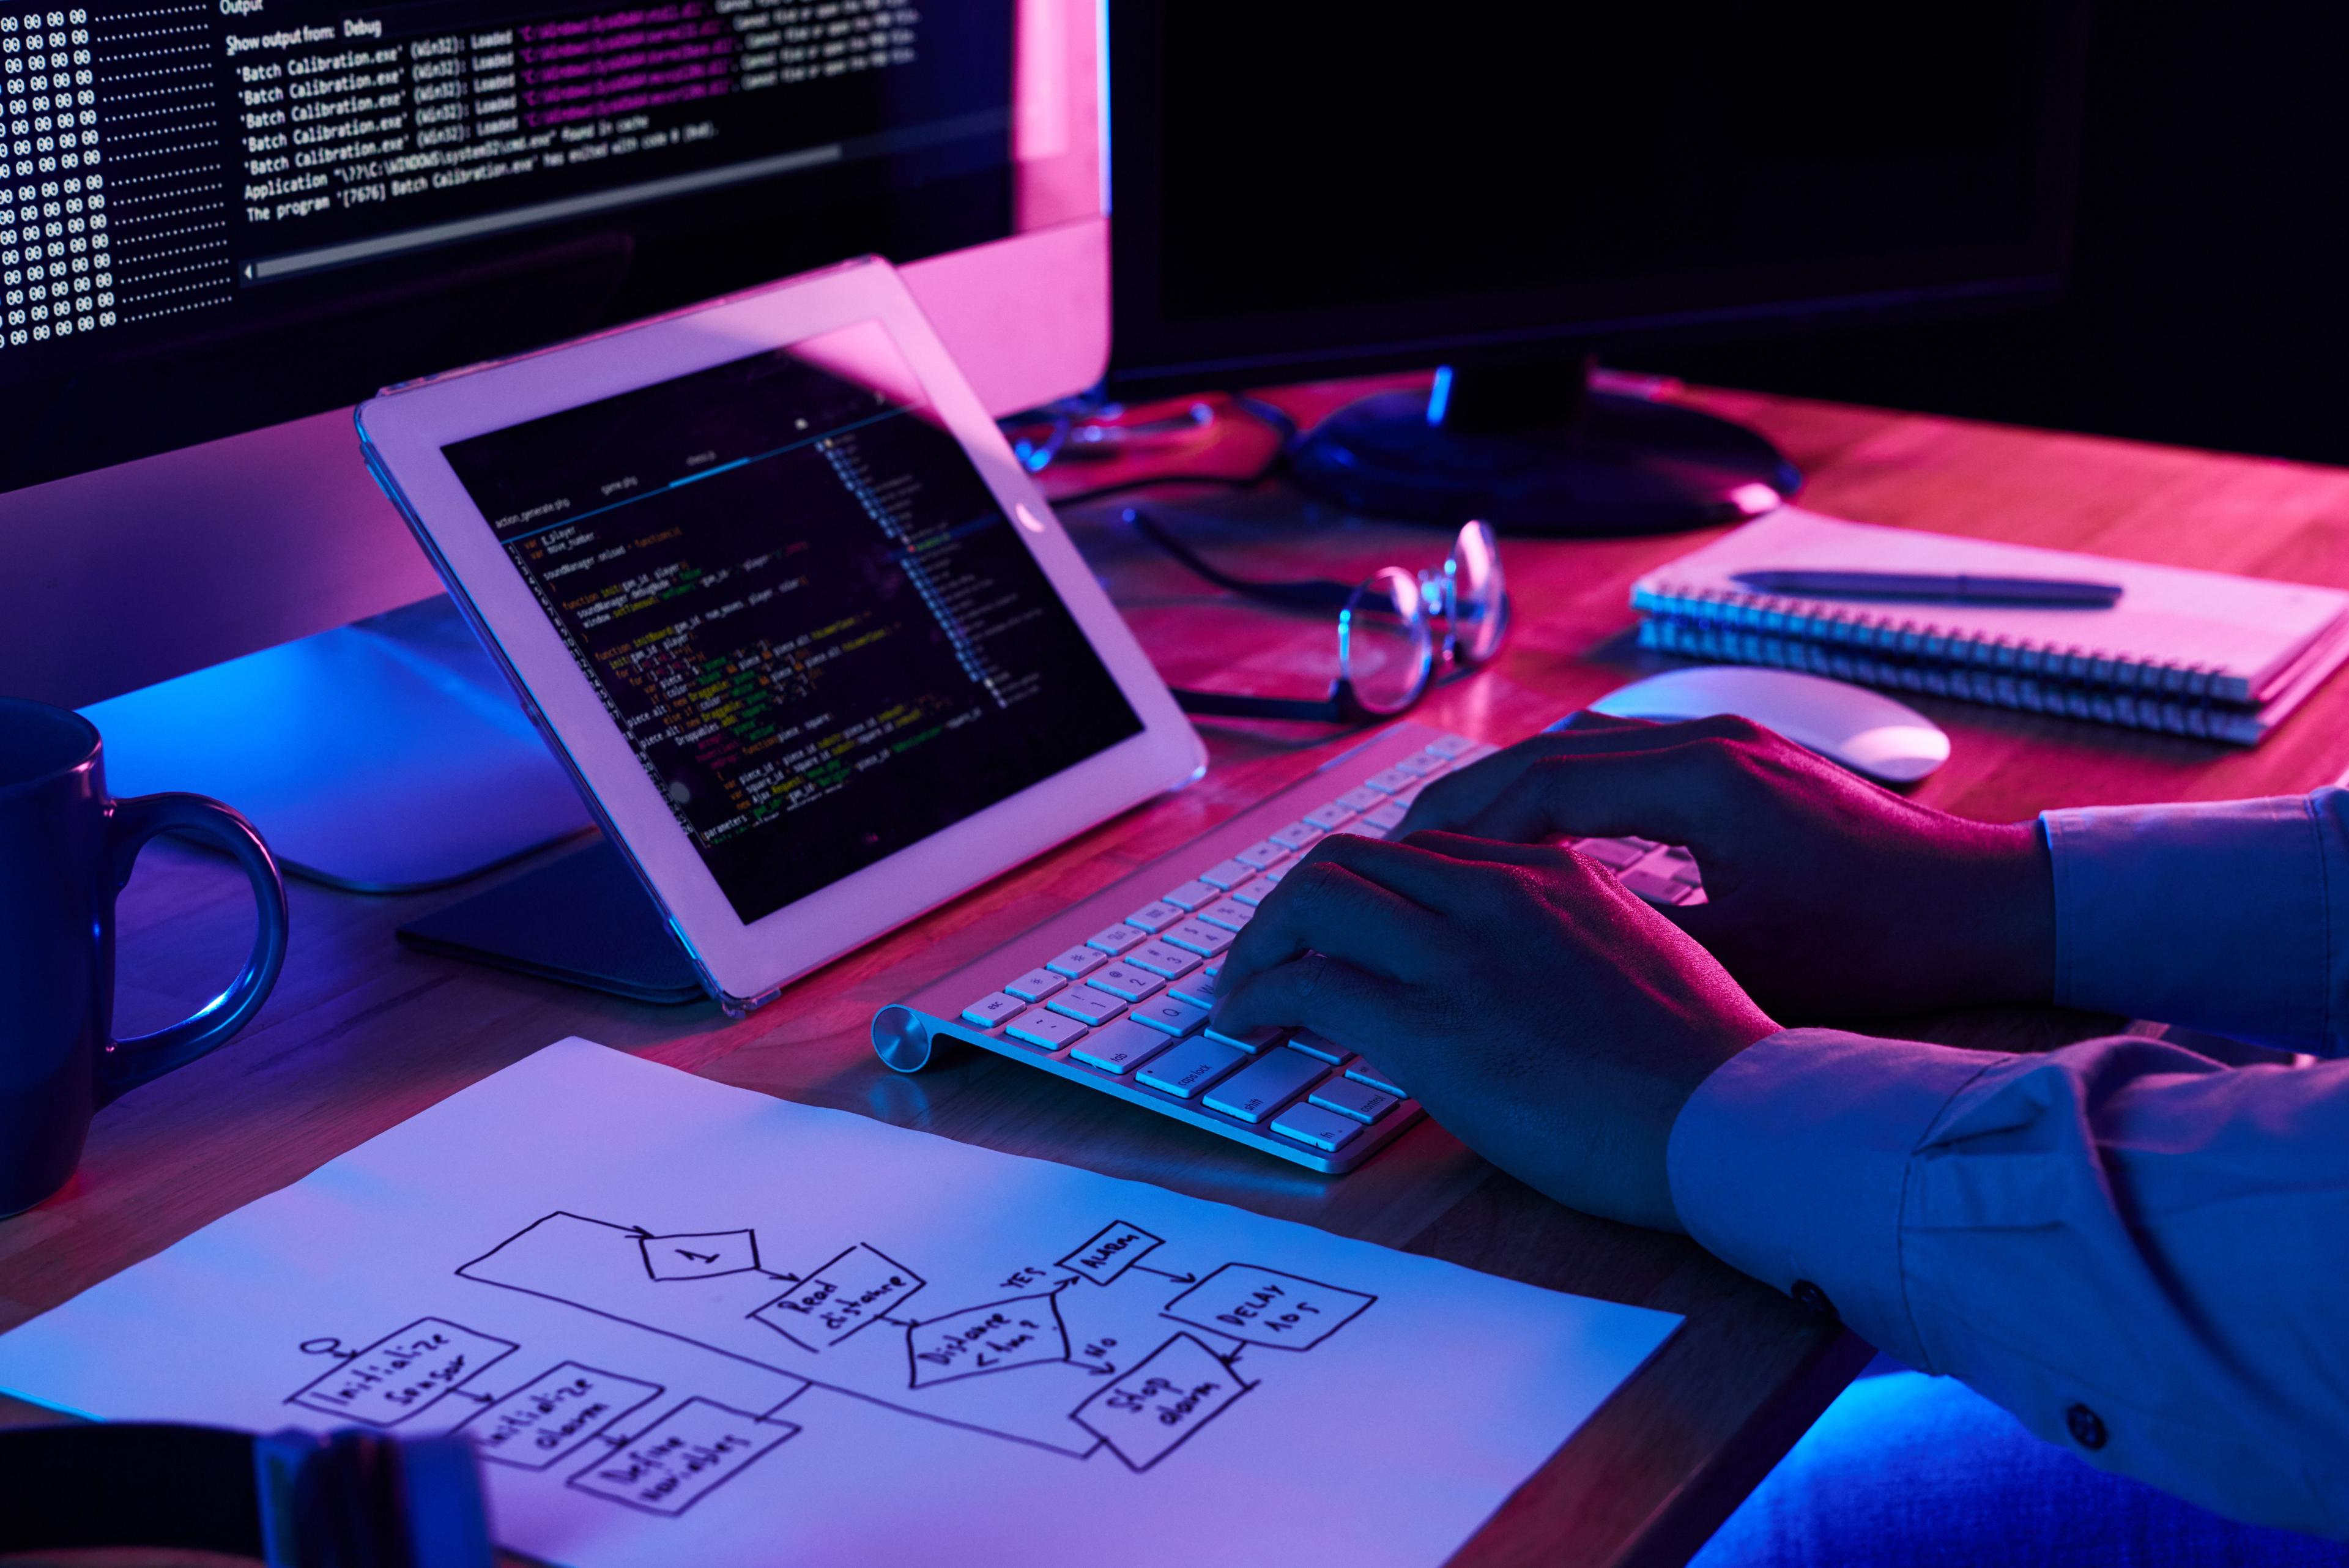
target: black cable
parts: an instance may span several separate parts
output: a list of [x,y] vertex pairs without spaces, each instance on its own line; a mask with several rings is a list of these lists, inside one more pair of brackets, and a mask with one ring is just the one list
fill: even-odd
[[1080,504],[1130,491],[1164,483],[1198,483],[1248,490],[1274,477],[1285,465],[1299,437],[1301,429],[1294,419],[1275,404],[1247,393],[1222,393],[1231,406],[1273,429],[1278,438],[1273,452],[1255,472],[1243,475],[1172,472],[1124,480],[1052,497],[1055,507]]
[[1136,533],[1206,581],[1232,592],[1293,607],[1319,610],[1344,609],[1356,590],[1334,580],[1316,579],[1279,582],[1247,579],[1229,575],[1205,559],[1139,509],[1128,507],[1120,515]]

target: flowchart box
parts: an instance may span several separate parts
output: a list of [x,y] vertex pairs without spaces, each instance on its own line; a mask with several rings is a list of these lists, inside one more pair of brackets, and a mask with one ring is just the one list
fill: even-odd
[[287,1402],[321,1413],[370,1426],[389,1427],[410,1417],[472,1376],[518,1349],[516,1343],[471,1330],[438,1317],[427,1316],[352,1355],[287,1398]]
[[1107,1226],[1059,1262],[1060,1266],[1068,1268],[1097,1285],[1106,1286],[1163,1242],[1162,1239],[1121,1220]]
[[598,1433],[661,1395],[662,1386],[566,1361],[478,1411],[460,1425],[456,1433],[471,1440],[481,1459],[528,1469],[546,1469]]
[[1070,1349],[1066,1331],[1059,1314],[1056,1293],[1014,1298],[957,1312],[906,1329],[912,1387],[919,1387],[1043,1363],[1066,1361]]
[[649,1276],[657,1281],[698,1280],[756,1271],[760,1266],[754,1231],[747,1229],[722,1232],[678,1234],[642,1238],[639,1243]]
[[1300,1351],[1311,1348],[1375,1303],[1375,1297],[1256,1265],[1233,1263],[1220,1267],[1171,1302],[1163,1313],[1167,1317],[1255,1345]]
[[838,1344],[884,1315],[924,1288],[923,1278],[868,1245],[858,1243],[837,1256],[781,1296],[750,1315],[810,1350]]
[[681,1403],[633,1438],[570,1476],[566,1485],[643,1511],[667,1517],[678,1516],[802,1429],[795,1423],[768,1420],[695,1397]]
[[1129,1468],[1137,1472],[1148,1469],[1254,1386],[1246,1384],[1200,1341],[1187,1334],[1177,1334],[1142,1362],[1118,1376],[1072,1410],[1071,1417],[1102,1438]]

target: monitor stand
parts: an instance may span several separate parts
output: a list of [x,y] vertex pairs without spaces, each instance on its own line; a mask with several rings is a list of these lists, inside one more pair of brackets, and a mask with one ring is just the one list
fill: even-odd
[[504,678],[446,595],[243,657],[83,708],[103,736],[108,788],[118,796],[180,789],[220,797],[252,819],[287,870],[331,886],[367,893],[410,892],[460,881],[593,826],[566,772],[546,748]]
[[1741,521],[1780,504],[1801,487],[1802,475],[1768,440],[1744,426],[1682,405],[1593,388],[1588,361],[1438,371],[1433,390],[1374,393],[1337,411],[1307,434],[1291,455],[1290,472],[1300,487],[1357,513],[1452,524],[1480,516],[1503,533],[1561,535],[1619,535],[1665,532]]

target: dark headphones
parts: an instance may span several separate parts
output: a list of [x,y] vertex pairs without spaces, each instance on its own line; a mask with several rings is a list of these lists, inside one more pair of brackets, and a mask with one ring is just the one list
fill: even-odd
[[47,1425],[0,1430],[0,1553],[100,1546],[154,1546],[201,1550],[259,1559],[273,1568],[493,1568],[481,1477],[469,1442],[449,1438],[403,1441],[379,1433],[348,1429],[326,1437],[291,1428],[261,1438],[220,1428],[158,1424]]

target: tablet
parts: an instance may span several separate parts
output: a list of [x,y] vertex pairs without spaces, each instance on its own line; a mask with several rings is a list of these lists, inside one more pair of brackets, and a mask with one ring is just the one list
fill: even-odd
[[657,902],[712,995],[734,1013],[761,1003],[795,977],[1107,817],[1204,772],[1205,748],[892,268],[866,259],[568,345],[391,389],[357,410],[366,458],[606,830]]

